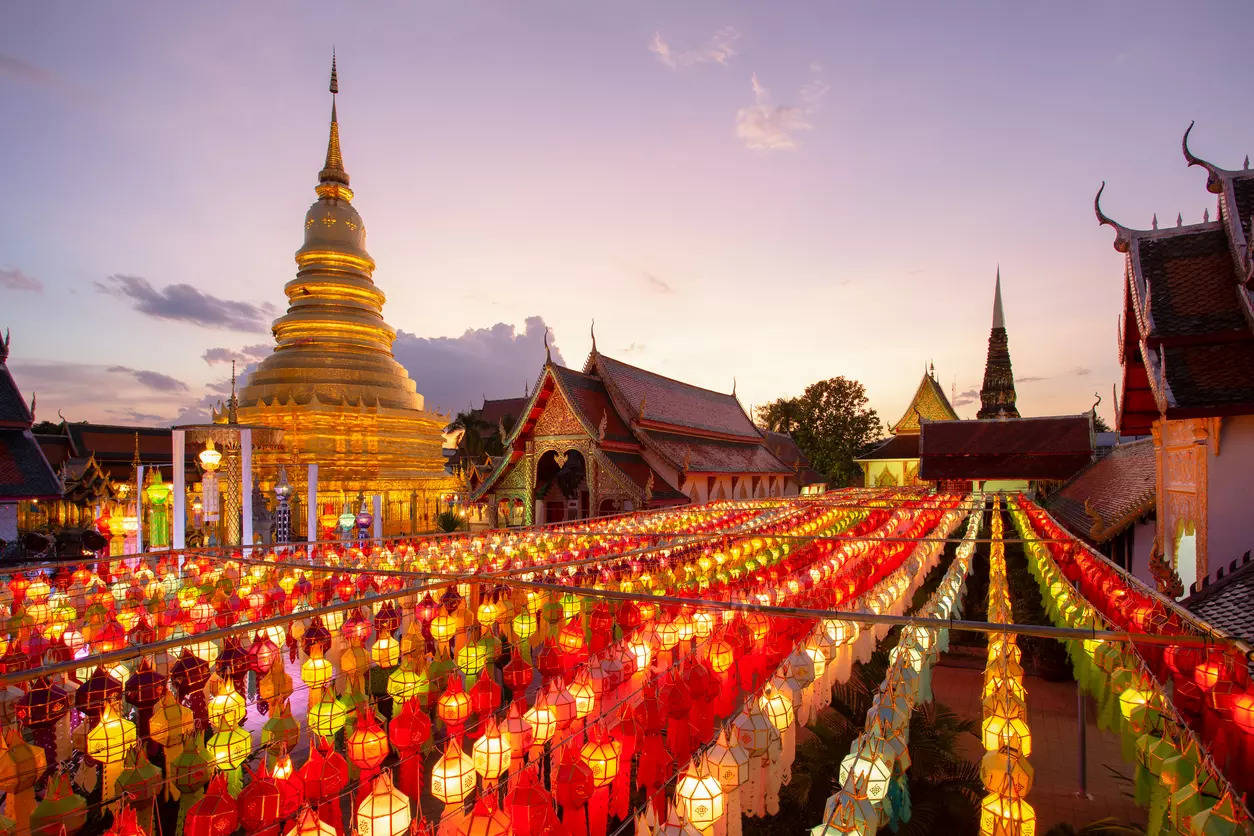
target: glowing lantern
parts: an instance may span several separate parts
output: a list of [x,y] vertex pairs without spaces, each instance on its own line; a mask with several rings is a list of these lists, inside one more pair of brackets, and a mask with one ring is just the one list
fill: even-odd
[[220,730],[209,738],[206,747],[209,755],[217,768],[223,771],[235,770],[241,767],[251,752],[251,738],[249,734],[237,726],[224,730]]
[[594,709],[597,697],[596,692],[592,685],[586,668],[580,671],[568,689],[575,702],[575,711],[576,717],[581,719],[587,717]]
[[503,613],[502,606],[491,600],[481,603],[477,611],[477,620],[483,627],[488,628],[492,626],[499,620]]
[[645,639],[637,639],[627,644],[628,650],[633,654],[636,664],[636,670],[642,672],[648,670],[652,660],[652,647]]
[[293,827],[284,836],[337,836],[337,831],[332,825],[320,821],[314,807],[308,806],[300,812]]
[[477,676],[483,669],[487,661],[487,651],[483,644],[477,642],[463,645],[456,653],[456,663],[459,669],[468,677]]
[[562,652],[573,655],[581,652],[584,646],[584,632],[583,627],[578,618],[571,618],[562,627],[557,636],[557,643]]
[[227,680],[222,690],[208,701],[208,717],[210,725],[215,731],[219,731],[236,726],[243,720],[246,714],[246,704],[244,699],[235,688],[231,681]]
[[447,614],[441,614],[433,619],[430,625],[431,636],[438,642],[448,642],[456,635],[458,624],[456,620]]
[[1012,833],[1034,833],[1036,816],[1033,807],[1021,799],[991,793],[982,800],[980,816],[980,835],[985,836],[999,836]]
[[846,785],[851,776],[857,784],[865,779],[866,797],[876,803],[886,796],[893,765],[883,756],[882,751],[861,738],[854,743],[857,748],[843,759],[840,766],[840,779],[842,785]]
[[676,798],[681,804],[681,811],[692,825],[699,830],[704,831],[722,817],[724,812],[724,794],[720,783],[712,777],[690,766],[681,778],[676,789]]
[[375,665],[385,669],[394,667],[399,663],[400,653],[400,643],[390,636],[385,635],[376,639],[370,650],[370,656]]
[[765,687],[759,701],[762,711],[777,731],[782,732],[795,721],[795,713],[792,703],[786,695],[768,683]]
[[540,695],[533,706],[524,713],[523,717],[532,730],[534,745],[542,745],[550,740],[556,729],[557,718],[545,695]]
[[423,693],[429,688],[429,684],[424,677],[415,672],[412,667],[412,663],[408,659],[389,675],[386,688],[388,695],[396,699],[403,701],[416,697]]
[[368,707],[364,709],[358,707],[355,728],[345,741],[345,749],[349,758],[359,769],[372,771],[380,767],[389,753],[388,735],[378,724],[374,711]]
[[320,646],[314,645],[312,655],[301,665],[301,677],[303,682],[311,688],[322,688],[330,683],[334,675],[334,670],[330,662],[324,658]]
[[995,713],[984,718],[982,725],[982,741],[986,751],[997,751],[1004,747],[1011,747],[1022,753],[1024,757],[1031,756],[1032,739],[1029,727],[1022,717],[1009,715],[999,708]]
[[591,734],[582,748],[580,754],[591,770],[594,786],[599,787],[607,786],[617,777],[622,750],[622,744],[603,732]]
[[102,764],[120,764],[136,742],[136,729],[134,723],[117,715],[111,703],[106,703],[100,716],[100,720],[87,734],[87,755]]
[[459,677],[451,676],[447,688],[437,701],[436,714],[446,725],[449,729],[451,734],[460,735],[462,728],[470,715],[470,702]]
[[512,751],[510,739],[500,729],[494,719],[489,719],[483,734],[475,743],[472,750],[474,768],[485,781],[495,780],[509,767]]
[[431,793],[437,799],[447,804],[460,804],[474,789],[477,782],[475,767],[472,758],[464,753],[455,737],[449,741],[443,756],[433,765],[431,776]]
[[535,616],[529,610],[524,610],[512,619],[511,626],[515,636],[520,641],[525,641],[535,634],[537,627]]
[[410,798],[393,786],[390,773],[386,770],[376,777],[372,784],[370,793],[357,807],[357,830],[360,836],[402,836],[407,833],[411,822]]
[[708,650],[709,659],[712,670],[720,675],[730,669],[734,661],[734,652],[730,643],[722,639],[718,639],[710,643]]
[[348,706],[342,698],[323,700],[307,710],[307,725],[314,733],[326,738],[331,738],[343,728],[347,720],[348,712]]

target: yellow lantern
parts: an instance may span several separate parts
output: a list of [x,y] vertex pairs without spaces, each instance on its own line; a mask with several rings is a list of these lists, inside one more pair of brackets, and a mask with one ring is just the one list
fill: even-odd
[[393,786],[390,771],[385,770],[377,776],[372,784],[370,793],[357,807],[357,830],[360,836],[404,836],[408,831],[411,820],[410,800],[408,796]]
[[484,627],[490,627],[498,621],[503,613],[502,607],[494,601],[486,601],[478,606],[477,615],[478,622]]
[[437,799],[447,804],[459,804],[474,790],[477,780],[474,763],[471,757],[466,755],[456,739],[450,739],[443,756],[433,765],[431,776],[431,793]]
[[105,764],[120,764],[136,743],[136,729],[134,723],[118,715],[111,703],[106,703],[100,717],[100,721],[87,733],[87,755],[95,760]]
[[447,614],[441,614],[433,619],[430,626],[431,635],[438,642],[447,642],[455,636],[458,628],[458,624],[456,620]]
[[303,682],[311,688],[321,688],[327,686],[331,681],[334,675],[334,671],[330,662],[323,657],[321,646],[314,644],[311,655],[301,666],[301,677]]
[[370,650],[371,660],[380,668],[392,668],[398,664],[400,655],[400,645],[394,638],[385,635],[377,638]]
[[475,642],[466,644],[457,650],[456,657],[456,663],[459,669],[468,677],[476,676],[483,670],[487,660],[487,650],[481,643]]
[[231,681],[227,680],[223,689],[208,701],[208,717],[210,725],[215,731],[222,731],[238,725],[244,718],[246,714],[246,704],[244,699],[235,688]]
[[759,704],[763,712],[776,730],[782,732],[794,722],[795,714],[792,703],[785,694],[768,683],[765,687],[759,700]]
[[511,761],[512,751],[510,740],[500,729],[495,720],[490,718],[481,737],[476,740],[472,750],[472,758],[475,770],[486,781],[495,780],[507,769]]
[[985,836],[1009,836],[1013,834],[1035,834],[1035,811],[1027,802],[1021,799],[991,793],[985,796],[981,804],[980,823],[980,835]]
[[224,730],[220,730],[209,738],[206,748],[216,767],[223,771],[234,770],[240,768],[251,753],[251,737],[247,732],[237,726]]
[[525,641],[535,634],[537,627],[536,619],[533,613],[528,610],[524,610],[512,619],[511,624],[514,634],[518,640]]
[[724,812],[724,795],[720,783],[712,777],[696,770],[690,765],[681,778],[676,789],[676,798],[681,804],[681,811],[692,825],[700,831],[704,831],[722,817]]
[[568,689],[575,702],[575,713],[577,718],[581,719],[587,717],[594,709],[597,697],[596,692],[591,683],[586,668],[582,668]]
[[309,708],[307,712],[307,725],[314,733],[326,738],[331,738],[343,728],[347,720],[348,708],[342,698],[321,700],[317,705]]
[[582,758],[592,771],[594,786],[599,787],[607,786],[617,777],[621,756],[622,744],[603,733],[589,737],[580,752]]
[[389,675],[386,688],[388,695],[402,702],[411,698],[419,696],[423,689],[423,678],[414,671],[408,660]]
[[1025,758],[1031,755],[1032,741],[1030,730],[1025,720],[1021,717],[1013,717],[996,708],[997,713],[985,717],[982,723],[982,741],[986,751],[997,751],[1006,746],[1019,750]]
[[523,718],[531,728],[533,736],[533,744],[539,746],[549,741],[556,730],[557,720],[556,714],[543,694],[536,698],[535,704],[523,714]]
[[316,812],[316,807],[305,806],[297,816],[294,826],[287,832],[285,836],[337,836],[337,831],[333,826],[320,820]]

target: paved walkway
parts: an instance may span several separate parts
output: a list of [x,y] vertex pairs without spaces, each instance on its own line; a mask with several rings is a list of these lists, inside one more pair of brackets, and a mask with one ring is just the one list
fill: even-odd
[[[1029,760],[1035,770],[1035,784],[1027,799],[1037,812],[1037,833],[1043,833],[1055,824],[1066,822],[1079,827],[1106,816],[1144,827],[1147,813],[1131,798],[1133,766],[1123,762],[1117,736],[1099,731],[1094,720],[1096,709],[1092,699],[1087,702],[1087,783],[1090,800],[1077,796],[1079,777],[1076,686],[1073,682],[1051,682],[1030,675],[1023,680],[1027,693],[1028,722],[1032,733],[1033,749]],[[980,697],[982,686],[982,670],[965,667],[945,666],[944,657],[934,671],[933,687],[936,699],[964,717],[979,720],[982,716]],[[963,742],[968,757],[977,760],[984,754],[979,741],[968,736]]]

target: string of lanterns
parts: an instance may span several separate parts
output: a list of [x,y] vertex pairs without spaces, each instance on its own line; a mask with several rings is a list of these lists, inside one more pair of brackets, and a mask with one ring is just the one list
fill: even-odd
[[[1136,766],[1136,801],[1149,810],[1146,834],[1174,833],[1189,836],[1246,832],[1251,818],[1239,794],[1178,709],[1180,694],[1171,697],[1133,643],[1065,639],[1077,683],[1096,700],[1098,728],[1120,734],[1123,758]],[[1110,622],[1072,581],[1071,574],[1083,573],[1075,561],[1068,562],[1072,573],[1066,573],[1054,559],[1052,544],[1041,541],[1039,529],[1044,512],[1020,496],[1011,502],[1011,517],[1024,543],[1030,570],[1038,582],[1044,606],[1055,625],[1106,630]],[[1077,544],[1062,542],[1060,552],[1072,555],[1083,548]]]

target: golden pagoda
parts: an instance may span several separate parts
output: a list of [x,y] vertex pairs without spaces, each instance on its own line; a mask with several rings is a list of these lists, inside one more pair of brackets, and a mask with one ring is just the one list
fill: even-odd
[[[391,349],[397,332],[381,317],[386,295],[371,280],[375,264],[365,248],[365,225],[351,203],[353,195],[342,159],[336,108],[337,78],[334,56],[329,90],[333,95],[328,149],[316,190],[318,197],[305,216],[303,246],[296,252],[297,274],[284,288],[290,307],[271,327],[277,346],[250,377],[238,396],[238,422],[283,429],[282,449],[257,450],[254,459],[259,483],[268,488],[277,478],[279,465],[288,466],[299,497],[305,496],[305,469],[292,465],[318,464],[318,514],[337,514],[360,494],[384,496],[384,533],[407,532],[431,527],[440,497],[457,489],[459,483],[445,472],[442,431],[449,419],[424,409],[424,400],[405,368],[395,360]],[[226,410],[214,414],[214,421],[228,421]]]

